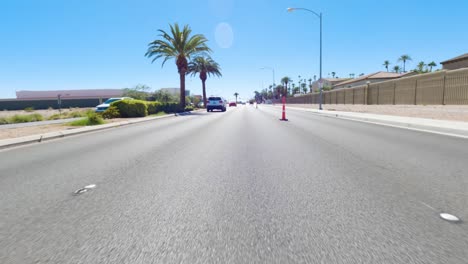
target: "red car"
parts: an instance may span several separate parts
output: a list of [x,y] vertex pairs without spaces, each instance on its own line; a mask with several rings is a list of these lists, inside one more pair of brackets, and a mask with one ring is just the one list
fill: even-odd
[[232,106],[236,107],[237,105],[237,103],[235,102],[230,102],[229,105],[229,107],[234,107]]

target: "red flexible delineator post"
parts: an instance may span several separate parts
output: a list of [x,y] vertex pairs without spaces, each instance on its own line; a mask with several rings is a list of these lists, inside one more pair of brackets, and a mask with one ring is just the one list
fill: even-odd
[[282,109],[282,118],[279,120],[284,121],[288,121],[288,119],[286,119],[286,112],[285,110],[286,98],[284,95],[282,98],[282,104],[283,102]]

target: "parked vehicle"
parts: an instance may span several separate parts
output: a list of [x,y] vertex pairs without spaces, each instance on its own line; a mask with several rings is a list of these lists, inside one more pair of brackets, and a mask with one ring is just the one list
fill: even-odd
[[133,98],[127,97],[120,97],[116,98],[110,98],[103,103],[97,106],[96,105],[95,112],[103,112],[109,108],[111,103],[122,100],[127,99],[133,100]]
[[213,111],[215,109],[221,110],[223,112],[227,111],[226,110],[226,100],[221,97],[209,97],[207,101],[207,112]]
[[230,102],[229,105],[229,107],[237,107],[237,103],[235,102]]

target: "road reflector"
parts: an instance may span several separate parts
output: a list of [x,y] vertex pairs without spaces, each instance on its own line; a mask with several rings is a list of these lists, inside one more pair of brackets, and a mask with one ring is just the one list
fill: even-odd
[[460,220],[459,218],[453,215],[446,213],[442,213],[441,212],[440,217],[443,219],[447,221],[454,222],[459,222]]

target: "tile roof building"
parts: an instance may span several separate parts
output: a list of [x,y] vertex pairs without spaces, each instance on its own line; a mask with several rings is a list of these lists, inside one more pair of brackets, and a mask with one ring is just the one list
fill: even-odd
[[58,95],[60,95],[62,99],[75,99],[98,98],[102,98],[121,97],[123,93],[123,89],[86,89],[82,90],[61,90],[39,91],[31,91],[25,90],[17,91],[16,94],[17,99],[27,100],[48,99],[57,99]]
[[378,72],[361,76],[360,77],[341,82],[333,86],[333,89],[338,89],[356,87],[354,86],[364,85],[368,83],[372,83],[384,81],[399,78],[403,76],[404,76],[404,74],[389,72],[380,71]]
[[468,53],[466,53],[464,54],[451,59],[441,62],[442,66],[443,64],[443,69],[448,70],[453,70],[463,68],[467,68],[468,66]]

